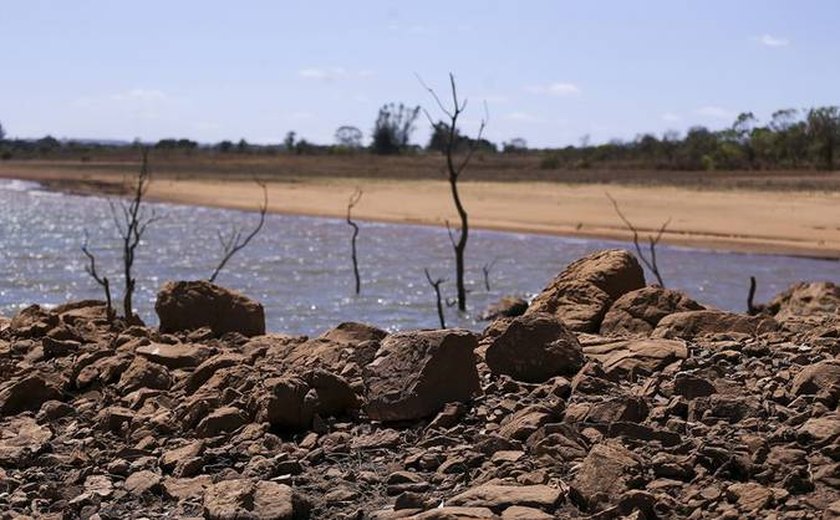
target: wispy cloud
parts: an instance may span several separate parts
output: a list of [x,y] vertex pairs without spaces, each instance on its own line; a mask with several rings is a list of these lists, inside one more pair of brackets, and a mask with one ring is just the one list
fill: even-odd
[[715,119],[729,120],[734,118],[736,114],[734,112],[718,106],[704,106],[694,111],[695,114],[704,117]]
[[298,76],[305,79],[329,82],[340,80],[356,78],[368,78],[374,75],[373,71],[367,69],[358,71],[350,71],[343,67],[309,67],[298,70]]
[[511,112],[504,115],[503,119],[510,121],[518,122],[533,123],[539,122],[542,120],[540,118],[532,114],[526,112],[517,111]]
[[109,97],[114,101],[123,102],[129,102],[150,103],[164,101],[168,99],[167,95],[162,91],[154,89],[135,88],[127,91],[114,94]]
[[532,93],[553,95],[554,96],[570,96],[580,94],[581,91],[579,87],[575,84],[567,82],[554,82],[546,85],[533,85],[525,87],[525,90]]
[[790,40],[786,38],[782,38],[773,36],[769,34],[765,34],[757,38],[757,41],[761,44],[768,47],[786,47],[790,45]]
[[668,122],[676,122],[681,121],[682,117],[677,114],[671,112],[667,112],[663,114],[662,113],[661,118],[662,120]]

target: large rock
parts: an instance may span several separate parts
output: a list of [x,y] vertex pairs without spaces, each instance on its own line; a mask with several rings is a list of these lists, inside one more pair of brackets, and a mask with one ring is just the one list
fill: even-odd
[[166,283],[158,294],[155,308],[160,320],[160,330],[164,333],[193,330],[208,326],[216,336],[220,336],[228,332],[237,332],[249,337],[265,334],[265,320],[263,308],[261,304],[245,296],[206,281],[179,281]]
[[791,387],[791,391],[794,395],[815,394],[824,393],[840,395],[840,362],[832,360],[830,361],[822,361],[805,367],[794,377]]
[[[53,435],[48,426],[37,424],[35,419],[23,416],[18,416],[3,420],[0,425],[0,467],[19,465],[24,462],[27,458],[39,453],[47,446]],[[0,469],[0,475],[2,475],[2,469]]]
[[751,316],[715,310],[700,310],[675,313],[667,316],[660,321],[651,336],[661,338],[680,338],[690,340],[707,335],[736,333],[741,334],[758,335],[779,330],[780,326],[775,320],[760,316]]
[[608,310],[602,322],[600,331],[602,335],[649,335],[664,317],[673,313],[697,310],[703,310],[704,307],[680,292],[656,286],[648,286],[625,294],[615,301]]
[[605,374],[612,380],[624,379],[636,376],[645,376],[661,370],[675,362],[687,359],[688,355],[688,350],[684,342],[680,340],[654,339],[641,339],[637,340],[616,341],[586,346],[582,349],[586,356],[600,361]]
[[491,371],[498,374],[506,374],[518,380],[531,383],[540,383],[558,375],[574,375],[583,365],[584,359],[581,347],[577,339],[557,317],[544,313],[532,313],[512,319],[500,335],[496,337],[486,350],[486,362]]
[[164,366],[170,369],[187,368],[196,367],[213,354],[212,350],[208,347],[196,344],[171,344],[151,343],[152,344],[140,346],[135,349],[135,353],[153,362]]
[[625,293],[644,287],[645,283],[642,269],[635,257],[627,251],[615,249],[598,252],[573,262],[562,272],[532,301],[526,313],[545,312],[553,314],[565,322],[570,329],[581,332],[597,332],[604,316],[611,304]]
[[766,306],[766,312],[772,315],[779,321],[801,316],[812,316],[824,314],[835,315],[840,313],[840,286],[830,282],[799,282],[791,286],[785,291],[774,297]]
[[447,504],[455,506],[485,507],[499,513],[511,506],[524,506],[553,511],[564,496],[562,490],[543,485],[531,485],[519,486],[483,484],[463,492],[449,500]]
[[620,495],[629,489],[634,478],[637,478],[642,466],[640,458],[616,442],[599,443],[594,446],[584,460],[571,485],[570,494],[573,500],[585,511],[595,512],[601,510],[607,505],[616,503]]
[[339,414],[359,407],[359,402],[353,390],[347,382],[339,376],[323,370],[313,370],[301,375],[288,375],[269,379],[264,382],[262,391],[258,392],[252,400],[252,406],[259,421],[270,423],[273,427],[284,430],[300,430],[309,428],[316,414],[324,417]]
[[307,502],[296,493],[289,486],[269,481],[256,481],[248,479],[237,479],[218,482],[207,489],[204,496],[204,517],[209,520],[294,520],[308,518],[310,508]]
[[19,380],[9,382],[0,387],[0,416],[13,415],[25,411],[37,411],[43,403],[52,400],[57,400],[61,398],[61,393],[57,388],[38,375],[33,375]]
[[473,333],[463,330],[437,330],[433,331],[410,331],[393,334],[383,340],[374,360],[366,367],[364,374],[368,400],[365,409],[371,419],[382,421],[414,420],[434,414],[449,402],[470,400],[480,389],[474,350],[477,346],[477,339]]

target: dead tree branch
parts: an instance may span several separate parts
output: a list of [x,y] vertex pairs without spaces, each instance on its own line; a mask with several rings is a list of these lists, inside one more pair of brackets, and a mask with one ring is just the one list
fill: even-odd
[[259,219],[258,223],[255,227],[248,235],[244,235],[244,230],[234,226],[227,237],[218,232],[218,236],[222,249],[223,256],[207,281],[213,283],[220,272],[234,255],[246,247],[256,235],[260,232],[264,225],[268,206],[268,193],[266,184],[260,181],[256,181],[263,191],[263,202],[259,209]]
[[108,322],[112,323],[115,317],[115,313],[113,308],[110,287],[110,283],[107,276],[101,276],[97,273],[95,256],[89,249],[89,233],[84,229],[84,241],[81,247],[83,254],[87,257],[89,262],[85,267],[85,271],[103,288],[106,299],[106,314]]
[[[463,205],[458,188],[458,180],[472,158],[481,140],[487,121],[487,109],[485,103],[485,118],[482,118],[476,140],[467,140],[468,148],[460,162],[455,161],[456,149],[459,142],[457,124],[460,116],[467,106],[467,100],[459,101],[454,76],[451,72],[449,76],[452,99],[452,108],[447,108],[434,90],[425,84],[418,74],[417,79],[429,93],[441,111],[449,119],[445,151],[447,176],[454,204],[460,219],[461,225],[457,241],[450,229],[450,239],[453,244],[456,260],[456,278],[458,307],[461,312],[466,311],[466,297],[467,293],[464,282],[465,262],[465,253],[469,232],[468,215]],[[429,113],[424,108],[424,112],[434,129],[435,125]]]
[[120,202],[119,211],[113,201],[110,205],[115,225],[122,240],[123,271],[125,283],[123,302],[123,308],[126,319],[131,320],[133,316],[133,304],[132,300],[136,285],[136,280],[132,274],[136,249],[140,243],[148,227],[158,219],[153,210],[147,213],[142,203],[151,181],[151,175],[148,165],[148,148],[143,148],[141,152],[141,167],[132,188],[132,198],[127,202]]
[[347,224],[351,226],[353,230],[351,241],[351,256],[355,281],[355,294],[360,294],[360,288],[361,286],[357,255],[357,239],[359,232],[359,227],[351,218],[351,211],[359,202],[363,194],[362,188],[357,188],[350,197],[347,207],[346,220]]
[[749,315],[753,316],[757,315],[761,313],[765,310],[766,306],[761,304],[757,305],[754,302],[755,295],[757,287],[757,281],[755,276],[750,276],[750,285],[748,294],[747,305],[747,311]]
[[616,200],[607,192],[606,195],[612,203],[616,213],[626,226],[633,234],[633,240],[635,248],[640,259],[647,268],[653,273],[657,280],[659,285],[664,288],[665,286],[660,273],[657,261],[656,248],[663,235],[671,221],[670,217],[664,222],[655,235],[648,235],[649,253],[649,258],[645,254],[639,242],[639,232],[635,226],[631,223],[621,210]]
[[483,277],[486,291],[489,292],[491,291],[490,281],[489,280],[489,276],[490,272],[498,260],[498,258],[494,258],[489,264],[484,264],[482,267]]
[[436,306],[441,329],[446,329],[443,305],[441,294],[440,285],[445,282],[445,279],[439,278],[433,281],[428,269],[424,269],[425,274],[428,282],[433,288],[436,296]]

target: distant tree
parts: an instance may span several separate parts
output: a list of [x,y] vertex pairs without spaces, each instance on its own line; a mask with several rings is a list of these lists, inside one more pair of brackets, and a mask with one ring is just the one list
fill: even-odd
[[527,142],[524,138],[518,137],[510,140],[510,141],[503,143],[503,153],[520,152],[525,152],[528,148]]
[[380,108],[372,134],[372,149],[375,154],[388,155],[397,154],[406,149],[411,135],[415,128],[414,124],[420,112],[420,106],[412,108],[402,104],[389,103]]
[[237,143],[236,148],[237,153],[246,153],[250,150],[250,146],[247,141],[243,138]]
[[335,133],[335,137],[336,143],[340,146],[353,149],[362,147],[363,132],[356,127],[344,125],[338,128]]
[[0,123],[0,142],[2,142],[5,138],[6,134],[4,129],[2,125],[2,123]]
[[38,150],[41,154],[45,154],[61,148],[61,142],[55,138],[49,135],[37,140],[35,144]]
[[234,146],[232,142],[228,140],[225,140],[220,142],[217,146],[217,148],[220,152],[224,153],[228,153],[232,150]]
[[830,171],[834,171],[836,150],[840,140],[840,107],[834,106],[812,108],[807,115],[807,129],[811,144],[811,150],[814,157],[814,162],[818,168]]
[[294,150],[296,139],[296,132],[292,131],[288,131],[286,135],[283,142],[284,147],[287,152],[291,152]]

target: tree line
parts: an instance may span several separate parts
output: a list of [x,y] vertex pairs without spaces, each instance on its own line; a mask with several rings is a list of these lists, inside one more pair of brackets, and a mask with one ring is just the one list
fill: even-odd
[[[840,154],[840,106],[828,106],[803,109],[784,109],[774,112],[768,121],[760,122],[751,111],[739,114],[732,124],[718,130],[696,125],[685,132],[667,131],[660,136],[649,133],[641,134],[631,141],[614,140],[601,144],[592,144],[587,136],[582,137],[578,145],[546,149],[529,149],[524,138],[516,137],[499,145],[480,136],[474,139],[450,130],[450,123],[442,120],[431,123],[431,135],[424,145],[413,143],[412,138],[421,108],[400,103],[388,103],[379,108],[366,146],[364,132],[356,126],[342,125],[335,131],[333,144],[317,144],[301,138],[293,131],[288,132],[281,144],[257,145],[242,139],[236,142],[227,140],[212,144],[202,144],[189,139],[163,139],[149,146],[155,150],[191,153],[318,155],[344,153],[367,153],[381,155],[406,155],[437,152],[444,153],[451,140],[455,151],[473,150],[486,154],[539,154],[541,169],[581,169],[596,168],[678,170],[751,170],[808,169],[835,170]],[[137,146],[140,142],[114,143],[57,139],[51,136],[38,139],[7,139],[0,124],[0,159],[59,157],[80,157],[84,162],[99,152]]]

